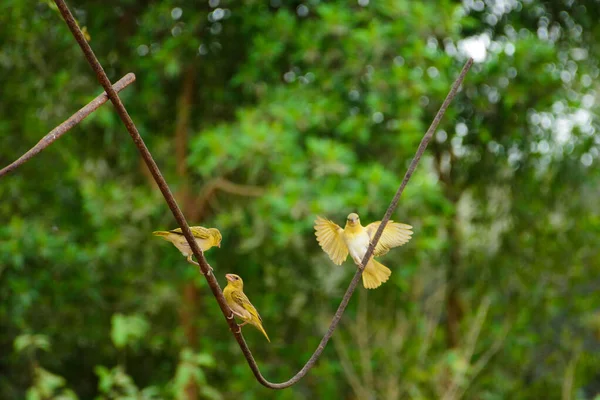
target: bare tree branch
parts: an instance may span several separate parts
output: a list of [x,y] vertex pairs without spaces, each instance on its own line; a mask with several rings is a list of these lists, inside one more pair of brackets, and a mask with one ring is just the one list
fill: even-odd
[[[259,197],[266,193],[266,189],[259,186],[238,184],[230,181],[222,177],[218,177],[207,182],[200,191],[200,193],[195,203],[197,203],[197,209],[205,211],[207,206],[216,194],[218,190],[231,194],[248,197]],[[198,217],[202,216],[203,212],[201,211]]]
[[[105,91],[74,114],[60,125],[55,128],[46,135],[32,148],[11,164],[0,170],[0,177],[1,177],[11,172],[38,154],[63,135],[109,100]],[[115,92],[119,92],[135,81],[135,74],[129,73],[115,83],[113,87]]]
[[414,171],[445,112],[450,103],[455,96],[473,61],[469,59],[455,82],[428,130],[424,136],[404,178],[389,207],[372,241],[360,267],[351,282],[333,318],[330,326],[313,354],[297,374],[287,381],[280,383],[271,383],[262,376],[250,350],[247,345],[230,309],[226,303],[222,292],[215,277],[209,273],[210,267],[199,248],[180,209],[177,204],[167,184],[118,95],[111,86],[107,76],[73,17],[64,0],[55,0],[57,6],[88,61],[96,74],[99,81],[106,91],[150,171],[199,263],[200,269],[207,280],[208,284],[220,307],[223,314],[249,365],[257,380],[266,387],[273,389],[282,389],[294,385],[312,368],[320,356],[338,324],[360,279],[365,265],[372,255],[375,247],[385,227],[397,205],[403,191]]

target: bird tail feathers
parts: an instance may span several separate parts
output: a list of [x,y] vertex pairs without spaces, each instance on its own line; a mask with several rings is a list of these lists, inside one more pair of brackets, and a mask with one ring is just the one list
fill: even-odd
[[254,325],[263,333],[266,338],[267,338],[268,342],[270,342],[270,340],[265,330],[262,326],[263,325],[258,324]]
[[391,274],[391,270],[382,264],[377,261],[372,259],[368,263],[363,272],[362,277],[364,287],[368,289],[373,289],[379,287],[380,285],[388,280]]
[[168,236],[171,233],[167,231],[154,231],[152,234],[155,236],[159,236],[164,237]]

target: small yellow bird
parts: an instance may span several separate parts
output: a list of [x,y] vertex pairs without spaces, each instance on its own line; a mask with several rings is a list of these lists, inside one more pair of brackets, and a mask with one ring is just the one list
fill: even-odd
[[[214,246],[220,247],[222,237],[220,231],[215,228],[205,228],[201,226],[192,226],[190,229],[198,245],[203,252]],[[185,237],[182,232],[181,228],[168,231],[157,231],[153,232],[153,235],[162,237],[164,239],[171,242],[187,259],[187,261],[193,264],[197,265],[199,264],[192,259],[193,253]]]
[[[349,252],[356,264],[360,265],[368,249],[370,242],[382,221],[373,222],[365,227],[361,225],[358,214],[352,213],[347,216],[347,221],[344,229],[328,219],[318,216],[315,222],[315,234],[319,244],[337,266],[346,260]],[[381,256],[387,253],[391,248],[403,245],[411,239],[412,231],[412,226],[389,221],[385,227],[373,253],[373,257]],[[371,258],[364,269],[362,276],[364,288],[375,289],[388,280],[391,273],[390,269]]]
[[238,326],[240,327],[248,323],[255,326],[259,330],[262,332],[270,343],[270,340],[262,325],[262,320],[255,307],[251,303],[243,291],[243,281],[238,275],[232,274],[226,274],[225,276],[228,282],[223,292],[226,301],[234,315],[242,319],[244,322]]

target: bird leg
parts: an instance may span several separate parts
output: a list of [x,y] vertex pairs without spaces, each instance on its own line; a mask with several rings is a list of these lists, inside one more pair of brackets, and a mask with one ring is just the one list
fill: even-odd
[[239,328],[237,332],[235,333],[239,333],[237,334],[241,333],[241,331],[242,329],[240,328],[248,323],[248,321],[246,321],[240,324],[238,324],[238,328]]
[[[190,263],[197,266],[200,266],[198,262],[194,261],[192,258],[193,254],[190,254],[189,256],[188,254],[187,261]],[[205,275],[209,275],[213,272],[213,268],[209,265],[208,264],[209,269],[208,273],[205,274],[205,273],[201,271],[202,274]],[[203,254],[202,250],[201,253]]]
[[190,254],[189,256],[188,254],[187,261],[190,263],[194,265],[199,266],[199,263],[198,263],[192,259],[193,254]]
[[230,316],[226,316],[226,318],[230,320],[234,318],[234,313],[232,312]]

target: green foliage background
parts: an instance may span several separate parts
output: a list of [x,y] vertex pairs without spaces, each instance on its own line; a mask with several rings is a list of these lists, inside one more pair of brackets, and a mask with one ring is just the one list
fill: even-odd
[[[138,80],[120,95],[192,224],[218,227],[223,234],[223,246],[206,254],[223,286],[225,272],[243,276],[247,293],[261,313],[272,343],[267,343],[258,331],[245,327],[244,334],[267,379],[285,381],[301,367],[317,345],[354,271],[350,262],[336,268],[317,246],[311,225],[318,214],[342,223],[348,212],[359,212],[364,223],[381,218],[422,136],[467,57],[466,52],[483,49],[403,197],[393,219],[414,225],[414,239],[382,259],[394,271],[389,282],[373,292],[360,288],[317,366],[295,387],[276,393],[256,383],[201,275],[170,245],[150,235],[153,230],[175,227],[174,220],[111,105],[105,105],[43,153],[0,182],[0,399],[194,399],[302,399],[306,398],[385,399],[553,399],[591,399],[600,393],[600,259],[597,248],[600,231],[598,105],[599,9],[596,1],[482,0],[423,2],[403,0],[318,1],[110,1],[69,3],[78,21],[90,33],[92,46],[112,81],[134,71]],[[7,165],[100,92],[99,85],[52,2],[3,1],[0,5],[0,165]]]

